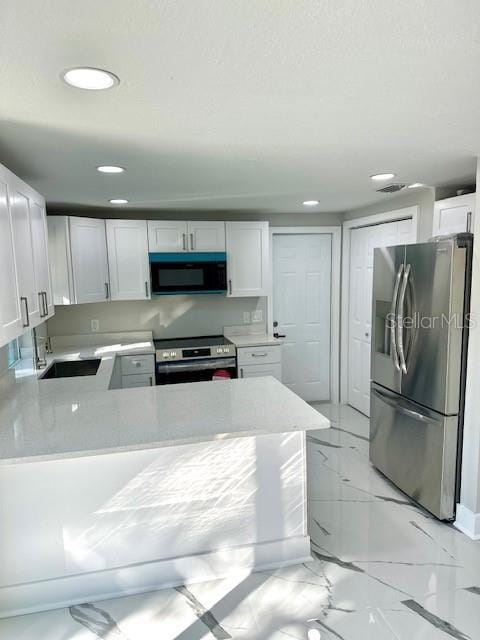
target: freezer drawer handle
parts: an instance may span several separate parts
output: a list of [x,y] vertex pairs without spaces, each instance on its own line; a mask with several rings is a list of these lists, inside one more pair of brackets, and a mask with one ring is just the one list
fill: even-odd
[[409,263],[405,269],[403,276],[402,284],[399,297],[397,320],[397,334],[398,350],[400,358],[400,365],[403,373],[407,374],[408,370],[406,364],[403,340],[403,330],[404,308],[406,290],[411,269],[411,265]]
[[400,283],[401,278],[403,270],[403,262],[397,271],[394,288],[392,300],[391,311],[391,320],[394,324],[391,330],[391,335],[392,353],[395,367],[397,371],[400,371],[400,366],[398,353],[396,341],[396,334],[398,319],[396,314],[397,310],[397,301]]
[[393,408],[400,413],[419,421],[426,423],[437,423],[438,421],[434,419],[413,410],[409,409],[405,407],[401,404],[401,400],[397,400],[386,395],[376,389],[372,389],[371,392],[372,394]]

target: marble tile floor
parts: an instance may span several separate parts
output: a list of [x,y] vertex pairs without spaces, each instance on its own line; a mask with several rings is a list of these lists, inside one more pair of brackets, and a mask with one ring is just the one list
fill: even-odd
[[368,464],[368,419],[348,407],[317,405],[318,409],[333,421],[329,432],[310,432],[308,439],[309,530],[312,541],[312,561],[303,565],[149,593],[1,620],[0,639],[31,640],[182,640],[219,639],[398,640],[478,640],[480,636],[480,542],[473,542],[449,525],[440,523],[412,503]]

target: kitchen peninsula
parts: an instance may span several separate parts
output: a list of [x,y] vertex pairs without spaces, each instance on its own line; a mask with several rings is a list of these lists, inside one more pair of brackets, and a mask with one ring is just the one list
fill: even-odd
[[2,507],[2,543],[0,547],[0,617],[118,596],[222,576],[302,562],[309,558],[309,539],[306,529],[306,489],[305,430],[329,428],[329,421],[274,378],[262,378],[110,390],[116,359],[127,354],[153,354],[153,345],[148,340],[134,344],[90,345],[56,352],[54,359],[101,358],[96,376],[43,380],[23,366],[0,379],[0,503]]

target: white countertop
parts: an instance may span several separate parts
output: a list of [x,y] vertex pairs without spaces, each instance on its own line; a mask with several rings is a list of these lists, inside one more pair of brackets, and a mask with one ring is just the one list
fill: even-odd
[[129,343],[125,341],[111,346],[89,345],[78,347],[61,347],[50,359],[101,357],[102,361],[96,375],[39,381],[38,374],[23,362],[0,379],[0,464],[51,460],[199,442],[222,438],[229,438],[304,430],[329,428],[330,421],[273,378],[257,378],[126,389],[108,390],[116,356],[155,352],[151,341]]
[[266,334],[249,334],[247,335],[227,335],[228,339],[237,347],[247,347],[268,346],[283,345],[283,340],[275,338]]

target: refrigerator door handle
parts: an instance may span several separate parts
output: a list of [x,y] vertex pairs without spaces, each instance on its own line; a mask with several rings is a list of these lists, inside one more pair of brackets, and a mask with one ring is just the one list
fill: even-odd
[[409,264],[405,267],[399,298],[397,317],[397,337],[398,349],[400,360],[400,366],[403,373],[407,374],[408,371],[406,363],[403,339],[403,332],[404,310],[405,298],[406,290],[411,269],[411,265]]
[[387,404],[393,408],[397,411],[413,419],[426,423],[437,423],[438,421],[428,416],[421,413],[408,408],[403,405],[401,399],[393,398],[386,394],[375,388],[371,388],[371,393],[379,399]]
[[391,321],[393,324],[391,331],[391,339],[392,353],[395,367],[397,371],[401,370],[397,348],[396,333],[398,324],[397,309],[397,302],[400,283],[404,266],[402,263],[397,271],[392,299],[391,312]]

